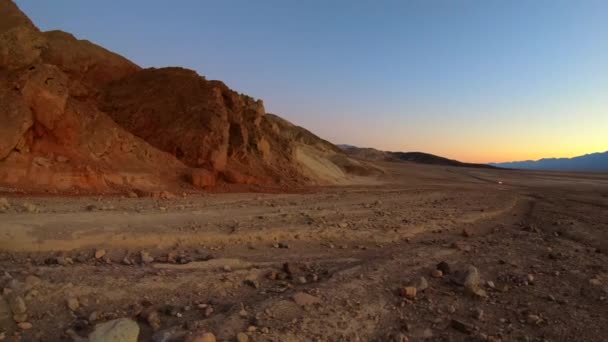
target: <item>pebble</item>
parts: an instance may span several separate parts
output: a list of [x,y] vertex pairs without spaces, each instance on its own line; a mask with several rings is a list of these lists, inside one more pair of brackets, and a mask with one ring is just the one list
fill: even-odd
[[434,278],[442,278],[443,276],[443,272],[440,270],[436,269],[431,272],[431,276]]
[[541,320],[541,319],[538,315],[530,314],[527,317],[527,322],[530,324],[538,324]]
[[186,342],[216,342],[216,338],[214,334],[209,332],[206,332],[201,334],[197,334],[190,336],[186,339]]
[[421,276],[416,284],[416,288],[418,292],[420,292],[424,291],[429,288],[428,282],[425,277]]
[[38,207],[36,205],[29,203],[25,203],[24,202],[23,207],[27,212],[32,213],[38,212]]
[[451,322],[450,326],[454,329],[463,333],[468,334],[472,334],[474,331],[474,327],[468,324],[458,320],[452,319]]
[[320,298],[311,295],[303,292],[299,292],[295,294],[294,294],[292,298],[296,304],[301,305],[299,306],[304,306],[321,303],[321,302]]
[[149,253],[145,251],[141,251],[140,254],[141,259],[142,263],[150,263],[154,261],[154,257],[152,257]]
[[239,342],[248,342],[249,340],[249,339],[248,335],[242,332],[236,335],[236,341]]
[[99,249],[95,251],[95,259],[99,259],[106,255],[106,251],[103,249]]
[[494,289],[495,287],[495,285],[493,281],[487,281],[486,284],[488,287]]
[[28,330],[32,328],[33,327],[32,323],[28,322],[20,322],[19,324],[18,322],[18,327],[23,330]]
[[3,211],[9,209],[11,206],[7,199],[3,197],[1,198],[0,199],[0,211]]
[[478,320],[482,320],[483,318],[484,312],[483,310],[479,308],[474,308],[472,317]]
[[401,289],[401,295],[406,298],[410,299],[414,299],[416,297],[417,293],[417,288],[413,286],[406,286]]
[[40,278],[37,277],[33,275],[28,275],[25,279],[24,283],[25,285],[25,289],[28,290],[29,290],[38,286],[41,282]]
[[161,322],[160,317],[157,311],[150,311],[146,316],[146,320],[150,326],[153,330],[157,330],[161,327]]
[[110,341],[115,342],[137,342],[140,329],[137,323],[130,319],[126,318],[120,318],[95,325],[93,332],[89,336],[89,342],[106,342]]
[[27,307],[23,298],[19,296],[16,296],[9,300],[9,304],[14,315],[15,314],[25,314],[27,311]]
[[594,286],[600,286],[602,285],[600,280],[595,278],[589,280],[589,283]]
[[71,311],[75,311],[79,308],[80,304],[77,298],[73,297],[69,297],[66,301],[67,306]]

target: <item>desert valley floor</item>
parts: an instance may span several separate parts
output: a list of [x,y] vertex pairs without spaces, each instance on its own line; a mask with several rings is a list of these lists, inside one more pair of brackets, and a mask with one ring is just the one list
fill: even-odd
[[477,169],[397,163],[380,163],[388,173],[372,185],[317,188],[290,194],[188,192],[169,199],[118,197],[31,196],[7,191],[0,198],[0,286],[4,289],[0,307],[1,340],[12,341],[85,341],[97,323],[125,317],[139,323],[139,341],[205,341],[200,332],[212,332],[219,341],[466,341],[605,341],[608,337],[608,175],[551,173]]

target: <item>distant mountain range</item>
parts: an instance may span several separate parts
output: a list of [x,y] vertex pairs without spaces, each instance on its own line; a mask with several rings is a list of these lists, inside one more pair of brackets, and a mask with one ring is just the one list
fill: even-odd
[[397,152],[383,151],[372,148],[363,148],[345,144],[336,145],[351,156],[363,159],[379,161],[403,161],[423,164],[438,165],[462,167],[489,168],[494,168],[496,167],[486,164],[466,163],[442,157],[427,153],[419,152]]
[[534,161],[532,160],[498,163],[490,163],[490,165],[503,168],[523,169],[532,170],[546,170],[569,171],[605,172],[608,172],[608,151],[579,156],[571,158],[545,158]]

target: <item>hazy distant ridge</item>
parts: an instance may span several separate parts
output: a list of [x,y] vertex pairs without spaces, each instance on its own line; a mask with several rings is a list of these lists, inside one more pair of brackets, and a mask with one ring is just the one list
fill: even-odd
[[532,160],[498,163],[490,163],[490,165],[506,168],[540,170],[578,171],[603,172],[608,172],[608,151],[579,156],[571,158],[545,158],[534,161]]

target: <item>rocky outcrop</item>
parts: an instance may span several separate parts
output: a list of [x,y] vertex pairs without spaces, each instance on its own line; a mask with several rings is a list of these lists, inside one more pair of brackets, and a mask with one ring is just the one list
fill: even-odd
[[0,104],[0,186],[44,190],[63,190],[80,189],[98,191],[112,191],[127,188],[168,188],[188,181],[190,185],[206,188],[228,183],[288,186],[343,182],[366,166],[345,156],[339,149],[309,132],[265,111],[263,102],[233,91],[220,81],[210,81],[191,70],[179,68],[142,69],[127,59],[85,40],[79,40],[70,34],[59,31],[40,32],[10,0],[0,0]]

